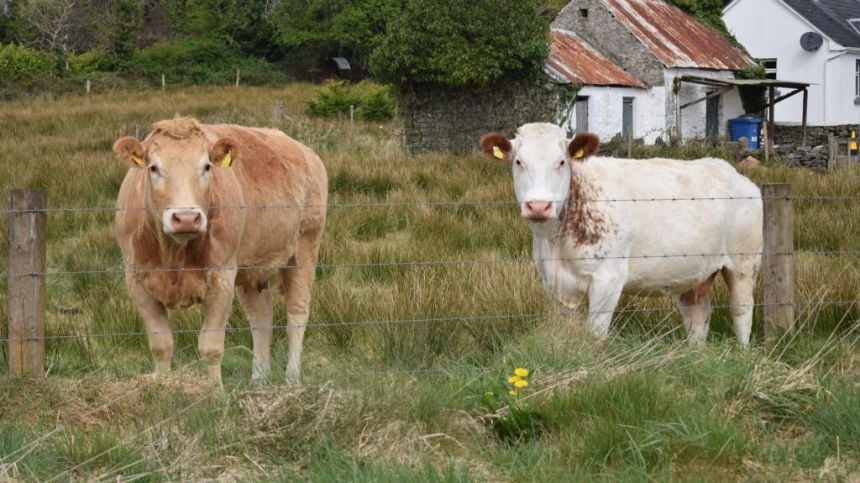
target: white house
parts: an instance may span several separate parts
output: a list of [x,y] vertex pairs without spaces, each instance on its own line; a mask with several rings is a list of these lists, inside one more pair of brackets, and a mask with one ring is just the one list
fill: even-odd
[[[574,106],[562,115],[572,130],[593,132],[605,140],[630,133],[650,144],[659,138],[667,141],[672,130],[677,132],[678,107],[704,98],[714,90],[710,87],[685,83],[676,93],[675,78],[684,75],[724,78],[734,78],[734,71],[750,66],[751,60],[721,34],[703,24],[681,10],[661,0],[571,0],[552,22],[554,46],[545,70],[558,81],[583,85]],[[727,135],[727,119],[744,114],[736,89],[683,108],[681,131],[685,139]]]
[[[729,29],[751,55],[765,64],[769,77],[810,83],[808,115],[809,123],[815,125],[840,125],[860,122],[860,0],[734,0],[723,9],[723,19]],[[796,123],[802,113],[802,99],[796,96],[776,105],[774,118],[779,123]]]

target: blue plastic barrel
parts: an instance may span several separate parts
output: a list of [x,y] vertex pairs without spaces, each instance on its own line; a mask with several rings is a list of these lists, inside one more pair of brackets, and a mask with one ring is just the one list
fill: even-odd
[[731,135],[731,140],[736,143],[742,137],[746,137],[748,141],[748,148],[753,149],[758,149],[760,145],[760,140],[759,133],[762,120],[760,118],[752,116],[747,116],[730,119],[729,124]]

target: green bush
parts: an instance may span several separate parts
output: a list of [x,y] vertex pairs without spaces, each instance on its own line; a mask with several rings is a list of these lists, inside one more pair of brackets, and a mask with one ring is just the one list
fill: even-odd
[[50,76],[54,74],[55,63],[54,59],[50,56],[33,49],[13,44],[4,45],[0,44],[0,79],[5,81],[16,78],[38,76]]
[[316,98],[308,102],[308,109],[311,114],[323,117],[334,117],[340,114],[347,115],[352,105],[355,110],[355,115],[360,119],[370,121],[388,121],[393,117],[394,107],[394,100],[388,88],[369,82],[362,82],[358,84],[352,85],[340,80],[335,80],[329,82],[318,91]]
[[271,64],[262,59],[244,56],[236,45],[220,38],[188,38],[171,41],[160,42],[134,53],[131,63],[126,67],[129,73],[139,75],[155,83],[159,82],[163,73],[170,84],[194,84],[207,85],[228,84],[235,81],[236,69],[240,69],[243,82],[250,84],[264,84],[284,79]]
[[392,119],[394,112],[394,101],[389,92],[385,89],[381,89],[368,95],[362,103],[359,110],[359,118],[368,121],[376,121],[383,122]]
[[104,50],[100,49],[95,49],[78,54],[71,55],[69,59],[69,70],[74,74],[93,74],[99,72],[108,72],[114,70],[116,66],[114,58]]
[[351,106],[358,106],[362,100],[356,91],[344,81],[335,80],[329,82],[317,92],[317,98],[308,102],[308,107],[311,114],[323,117],[333,117],[339,114],[348,114]]

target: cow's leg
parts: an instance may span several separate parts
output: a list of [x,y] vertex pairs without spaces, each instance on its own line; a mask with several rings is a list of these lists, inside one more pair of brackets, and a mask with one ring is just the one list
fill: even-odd
[[174,341],[165,306],[149,293],[145,289],[130,273],[126,278],[127,286],[131,297],[141,315],[148,337],[149,347],[154,361],[156,373],[166,372],[170,370],[174,347]]
[[730,295],[730,311],[733,322],[733,330],[740,346],[747,347],[749,343],[752,324],[754,304],[754,294],[756,269],[753,263],[745,270],[732,270],[724,269],[723,273]]
[[688,340],[691,344],[702,344],[706,341],[709,329],[709,321],[712,311],[712,307],[710,303],[709,293],[716,276],[716,271],[708,279],[692,289],[680,295],[677,301],[680,313],[683,316]]
[[588,324],[591,330],[601,338],[605,338],[608,334],[613,314],[621,295],[623,288],[623,281],[625,276],[609,274],[597,274],[593,276],[588,291]]
[[709,329],[709,321],[711,314],[712,308],[708,294],[698,299],[698,303],[694,302],[686,297],[689,292],[679,296],[677,301],[680,312],[684,320],[688,342],[695,345],[701,345],[706,341]]
[[252,333],[254,357],[253,355],[252,380],[263,381],[269,378],[270,370],[270,359],[273,319],[273,309],[271,291],[268,287],[268,283],[262,283],[258,285],[245,285],[238,287],[236,291],[240,302],[249,320]]
[[296,252],[291,261],[294,266],[280,270],[281,281],[280,286],[284,296],[287,310],[288,322],[287,329],[289,350],[286,377],[288,382],[294,384],[300,383],[301,375],[301,359],[304,334],[309,318],[311,288],[314,282],[321,232],[308,234],[304,232],[299,238]]
[[224,348],[225,330],[232,302],[236,271],[224,269],[211,272],[206,298],[204,302],[205,314],[204,322],[198,340],[198,350],[202,359],[207,366],[209,376],[215,382],[221,385],[221,362],[223,358]]

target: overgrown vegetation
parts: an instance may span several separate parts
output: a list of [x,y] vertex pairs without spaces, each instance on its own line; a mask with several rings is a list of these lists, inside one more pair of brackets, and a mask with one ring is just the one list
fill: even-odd
[[308,102],[308,109],[311,114],[323,117],[333,117],[349,115],[352,107],[357,118],[368,121],[390,121],[394,115],[394,100],[388,88],[367,82],[356,84],[348,84],[342,81],[331,81],[318,90],[317,97]]
[[392,20],[380,46],[371,55],[370,67],[378,79],[397,85],[429,83],[453,87],[487,85],[505,76],[537,76],[549,51],[549,23],[539,15],[536,2],[532,0],[513,2],[502,0],[480,0],[469,2],[451,2],[444,0],[407,0],[398,16]]
[[[0,479],[154,480],[467,481],[695,480],[700,481],[854,481],[860,471],[858,318],[860,222],[856,217],[860,170],[818,174],[771,165],[749,174],[757,183],[790,182],[794,192],[797,336],[770,349],[762,343],[762,309],[756,308],[752,348],[744,352],[734,345],[724,286],[718,282],[708,346],[698,349],[686,347],[681,320],[668,299],[623,298],[613,324],[613,339],[598,344],[550,306],[530,259],[531,237],[514,206],[506,203],[463,205],[431,202],[514,200],[509,168],[475,156],[404,155],[394,125],[306,117],[307,102],[318,94],[314,86],[299,84],[284,88],[190,88],[155,96],[146,92],[10,102],[0,105],[0,192],[13,187],[45,188],[50,208],[104,207],[106,211],[51,211],[48,226],[48,298],[48,336],[47,349],[48,377],[41,381],[0,376]],[[249,385],[251,335],[239,307],[231,315],[224,366],[225,394],[212,393],[196,351],[200,309],[171,313],[177,348],[174,373],[161,379],[148,375],[152,365],[139,316],[123,288],[120,253],[113,239],[113,206],[126,166],[109,151],[116,138],[178,113],[206,121],[276,127],[317,149],[328,167],[332,202],[306,339],[303,387],[286,387],[278,376],[266,387]],[[482,401],[487,391],[511,390],[506,378],[518,367],[529,368],[526,391],[518,396],[527,419],[517,419],[510,439],[501,436],[488,421],[504,413]],[[634,156],[736,157],[736,151],[716,145],[694,144],[678,148],[636,148]],[[274,353],[275,375],[283,374],[286,358],[285,310],[277,302]],[[6,277],[0,277],[0,320],[7,320]],[[525,439],[520,430],[539,420],[539,436]],[[7,365],[6,342],[0,344],[0,368]],[[0,236],[0,260],[7,254],[6,238]],[[436,260],[462,260],[443,264],[412,263]]]

